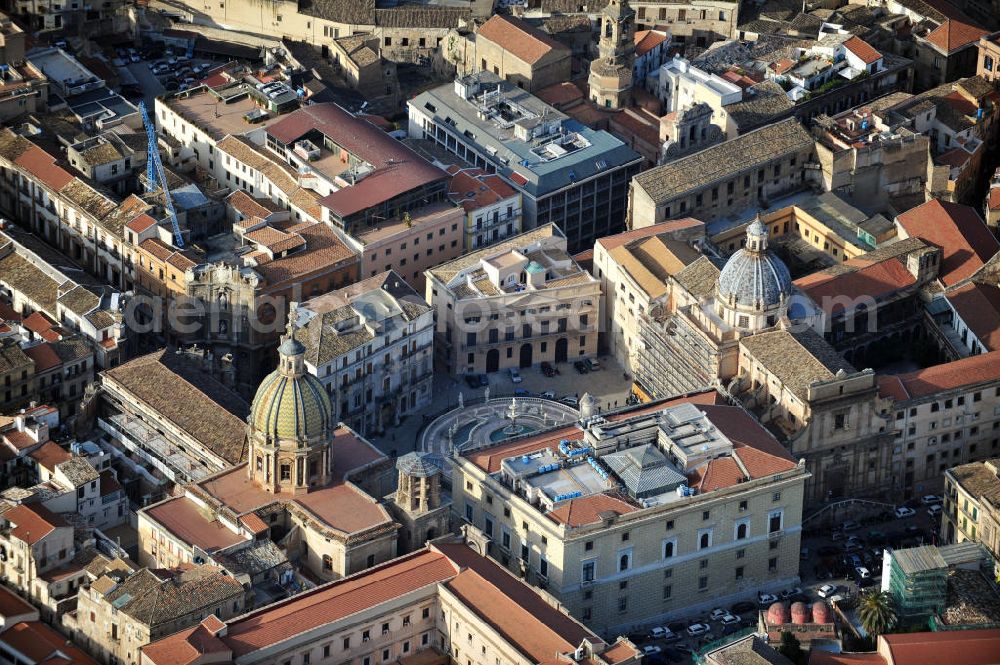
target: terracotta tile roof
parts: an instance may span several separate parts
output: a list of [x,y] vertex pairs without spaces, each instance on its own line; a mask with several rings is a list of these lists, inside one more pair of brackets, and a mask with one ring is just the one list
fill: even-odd
[[561,503],[555,510],[550,511],[547,515],[552,521],[572,527],[577,527],[595,523],[601,521],[600,514],[606,512],[611,512],[617,515],[621,515],[637,511],[637,507],[618,498],[603,493],[591,496],[575,499]]
[[34,361],[34,370],[36,374],[43,373],[60,366],[62,361],[56,352],[48,342],[25,348],[25,354]]
[[546,87],[532,94],[547,104],[559,108],[584,98],[584,93],[575,85],[569,82],[564,81]]
[[105,594],[105,600],[113,605],[117,610],[135,621],[150,627],[155,632],[171,628],[191,615],[214,612],[217,607],[227,605],[237,598],[242,598],[244,590],[241,583],[217,566],[209,565],[197,565],[164,572],[153,572],[146,568],[138,570]]
[[203,513],[193,501],[186,497],[174,497],[144,509],[144,513],[162,528],[174,535],[178,540],[189,545],[194,545],[209,553],[243,542],[244,538],[233,532],[217,520]]
[[248,514],[241,516],[239,521],[252,533],[259,534],[268,530],[268,526],[256,513],[248,513]]
[[636,56],[641,56],[647,53],[655,47],[667,40],[667,35],[661,31],[643,30],[635,33],[634,38]]
[[22,615],[37,615],[38,610],[32,605],[23,599],[6,586],[0,584],[0,618],[6,619]]
[[1000,250],[1000,244],[972,207],[933,199],[898,216],[897,221],[910,237],[918,237],[941,248],[943,253],[939,276],[941,282],[949,286],[969,277]]
[[186,358],[164,349],[129,361],[102,374],[104,381],[113,381],[137,401],[148,405],[173,424],[230,464],[240,463],[245,457],[245,418],[250,407],[237,394],[203,371]]
[[15,525],[12,535],[30,545],[37,543],[57,528],[68,526],[66,522],[59,516],[43,506],[36,504],[31,506],[23,504],[14,507],[2,515],[2,519],[6,520]]
[[613,665],[636,657],[641,656],[641,651],[637,653],[637,649],[627,641],[623,639],[616,643],[604,652],[600,657]]
[[57,465],[63,462],[69,461],[72,457],[70,453],[54,442],[48,441],[29,455],[41,466],[53,473]]
[[55,158],[37,146],[33,145],[13,161],[51,189],[58,192],[75,179],[71,174],[57,165]]
[[949,665],[994,665],[1000,661],[1000,629],[986,629],[984,630],[966,630],[883,635],[879,639],[888,648],[879,652],[888,652],[890,662],[896,665],[938,665],[946,661]]
[[[437,552],[424,550],[398,559],[336,582],[325,585],[228,622],[228,631],[223,640],[232,650],[235,658],[282,642],[302,633],[392,600],[412,591],[447,580],[457,573],[456,567],[447,557]],[[168,665],[158,661],[155,665]]]
[[883,55],[863,40],[856,36],[853,36],[843,43],[844,47],[849,50],[866,64],[871,64],[877,62]]
[[0,638],[10,648],[20,653],[29,660],[27,665],[97,665],[99,664],[62,635],[49,626],[38,621],[19,623],[6,630]]
[[227,197],[226,201],[232,208],[238,212],[245,218],[259,218],[264,219],[277,210],[277,207],[268,199],[257,199],[251,196],[242,190],[236,190]]
[[[844,307],[843,303],[828,300],[841,297],[854,298],[869,296],[877,299],[916,284],[916,279],[898,258],[890,258],[883,261],[866,265],[866,259],[853,259],[830,271],[820,271],[795,280],[794,284],[829,314],[841,311]],[[854,269],[845,272],[843,266]]]
[[955,19],[948,19],[928,34],[926,40],[948,53],[960,48],[978,42],[979,38],[987,34],[987,30],[971,24]]
[[228,646],[216,636],[223,625],[214,615],[210,615],[199,624],[142,647],[143,660],[149,660],[156,665],[193,665],[209,654],[217,654],[223,658],[218,662],[231,662],[232,653]]
[[136,233],[141,233],[157,224],[156,220],[146,213],[142,213],[127,223],[125,226]]
[[945,165],[951,168],[958,168],[969,162],[972,155],[963,148],[957,147],[935,157],[934,162],[939,165]]
[[373,166],[374,171],[352,186],[342,188],[321,199],[320,203],[341,217],[345,217],[409,191],[446,178],[445,172],[422,158],[401,142],[396,140],[369,122],[352,115],[334,103],[311,105],[292,112],[279,121],[267,128],[267,134],[285,145],[290,145],[311,131],[318,131],[333,140],[349,153]]
[[908,373],[891,376],[879,376],[879,389],[883,394],[892,396],[898,401],[921,398],[938,392],[1000,380],[1000,350],[972,356],[948,363],[945,363]]
[[305,240],[306,248],[281,257],[276,257],[265,264],[256,266],[255,270],[264,278],[266,286],[272,289],[286,284],[300,282],[305,278],[321,271],[333,271],[358,262],[358,256],[323,222],[310,222],[281,227],[287,233],[299,236]]
[[42,311],[36,311],[23,320],[22,325],[33,333],[40,334],[53,328],[58,323]]
[[704,469],[699,470],[695,483],[690,483],[702,493],[733,486],[742,481],[744,476],[736,461],[731,457],[721,457],[709,461]]
[[994,285],[971,282],[948,292],[947,297],[958,314],[969,328],[983,344],[987,350],[995,351],[1000,350],[1000,288]]
[[[787,58],[782,58],[770,64],[770,69],[777,74],[782,74],[792,68],[797,62]],[[736,72],[727,72],[722,76],[731,82],[735,82],[741,79],[741,75]]]
[[493,16],[481,26],[476,34],[477,39],[484,38],[496,44],[526,64],[533,65],[552,53],[561,58],[570,56],[570,50],[547,34],[522,20],[509,16],[497,14]]
[[449,196],[453,202],[462,206],[468,213],[516,196],[517,192],[498,176],[489,174],[480,168],[459,169],[452,167],[449,171],[452,175],[451,181],[449,185]]

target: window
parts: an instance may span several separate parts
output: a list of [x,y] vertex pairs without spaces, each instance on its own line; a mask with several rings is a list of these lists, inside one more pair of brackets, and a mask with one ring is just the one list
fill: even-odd
[[703,521],[706,521],[710,519],[710,511],[703,511]]
[[350,637],[345,637],[343,640],[343,650],[346,650],[345,651],[350,649]]
[[777,557],[773,557],[768,560],[768,571],[774,573],[777,569]]
[[708,585],[708,576],[700,576],[699,579],[698,586],[699,590],[703,590],[707,589]]
[[768,517],[768,533],[774,533],[782,530],[783,526],[783,511],[779,510],[777,511],[772,511]]
[[666,530],[672,530],[674,527],[674,520],[668,520],[666,523]]
[[618,571],[621,572],[628,571],[631,567],[632,557],[632,553],[631,549],[626,551],[620,551],[618,557]]
[[390,624],[388,623],[383,623],[382,625],[381,632],[383,636],[389,634],[390,630]]
[[704,529],[699,531],[698,536],[698,550],[705,549],[711,547],[712,543],[712,529]]
[[781,491],[777,491],[772,494],[772,502],[776,502],[781,500]]
[[663,558],[665,559],[673,557],[676,553],[676,538],[674,538],[669,540],[665,540],[663,546]]
[[594,545],[593,541],[586,541],[585,544],[585,551],[592,551]]
[[736,553],[736,557],[737,559],[741,559],[745,558],[746,549],[738,549]]
[[594,581],[596,572],[596,561],[587,561],[582,563],[582,580],[585,582],[590,582]]
[[625,532],[621,534],[621,538],[622,542],[627,542],[629,539],[629,532]]
[[366,642],[370,641],[370,630],[364,630],[362,636],[362,642]]
[[291,477],[291,466],[286,463],[280,465],[280,479],[284,481],[289,481]]
[[699,562],[699,568],[702,569],[707,569],[708,567],[708,560],[706,559],[701,559]]
[[619,613],[625,613],[627,610],[627,597],[619,597],[618,608]]
[[736,524],[735,534],[734,538],[737,540],[742,540],[748,538],[749,528],[749,520],[743,520]]
[[672,585],[665,585],[663,588],[663,599],[666,600],[670,599],[672,594]]

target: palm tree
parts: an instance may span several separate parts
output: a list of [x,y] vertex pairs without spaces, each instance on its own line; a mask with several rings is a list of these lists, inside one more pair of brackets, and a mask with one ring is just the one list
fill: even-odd
[[862,596],[858,609],[858,614],[862,626],[873,640],[879,635],[886,633],[896,625],[897,617],[894,599],[890,593],[873,589]]

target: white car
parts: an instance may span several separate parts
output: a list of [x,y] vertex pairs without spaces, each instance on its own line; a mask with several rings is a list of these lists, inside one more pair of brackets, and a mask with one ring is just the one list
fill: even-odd
[[740,623],[740,618],[731,614],[727,614],[720,619],[721,624],[728,626],[731,625],[736,625]]
[[703,623],[694,623],[687,627],[687,633],[691,636],[695,636],[704,634],[710,631],[710,625]]
[[644,655],[648,656],[658,654],[662,651],[661,647],[654,645],[646,645],[642,647]]
[[510,368],[509,373],[510,373],[511,381],[516,384],[522,382],[522,378],[517,368]]
[[871,573],[866,567],[862,566],[857,566],[855,570],[856,577],[860,580],[861,579],[867,579],[871,577]]
[[649,634],[651,638],[656,639],[662,639],[672,634],[669,628],[664,627],[660,626],[656,626],[651,629]]
[[942,508],[940,504],[936,504],[934,505],[930,505],[927,510],[927,513],[930,517],[935,518],[939,517],[942,511]]
[[904,506],[899,506],[894,511],[895,517],[901,519],[911,517],[915,515],[916,511],[910,507]]
[[552,390],[547,390],[540,393],[540,397],[548,399],[555,399],[556,393]]
[[770,605],[779,600],[777,596],[773,594],[765,593],[763,594],[759,594],[758,599],[759,604],[763,606]]
[[716,608],[711,611],[710,615],[710,619],[716,621],[720,620],[724,617],[730,613],[726,609]]
[[832,596],[836,593],[838,589],[837,585],[827,584],[820,587],[817,591],[818,596],[822,598],[828,598]]
[[575,396],[566,396],[560,399],[561,402],[570,406],[577,407],[579,406],[579,400]]
[[922,505],[931,505],[940,504],[942,501],[941,497],[934,495],[926,495],[921,498]]

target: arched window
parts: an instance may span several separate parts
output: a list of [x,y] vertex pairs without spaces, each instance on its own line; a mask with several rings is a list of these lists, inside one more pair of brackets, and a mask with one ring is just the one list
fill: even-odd
[[620,556],[619,567],[619,572],[629,570],[630,558],[629,554],[623,554]]
[[706,533],[702,533],[700,537],[699,542],[699,549],[703,549],[710,546],[710,534]]
[[[748,526],[746,523],[742,523],[737,526],[737,532],[736,537],[738,540],[745,539],[748,533]],[[703,542],[707,538],[708,534],[702,534]]]
[[664,544],[664,555],[663,553],[664,558],[670,558],[674,556],[675,550],[675,545],[674,541],[669,541]]

